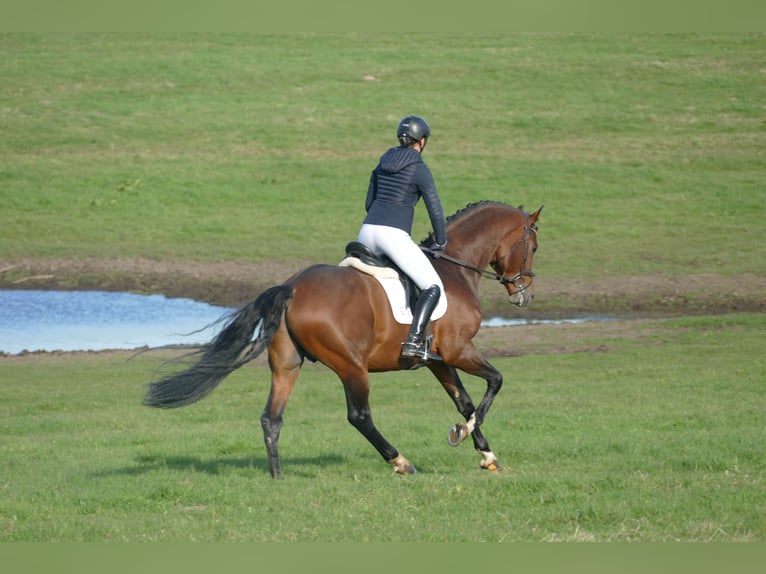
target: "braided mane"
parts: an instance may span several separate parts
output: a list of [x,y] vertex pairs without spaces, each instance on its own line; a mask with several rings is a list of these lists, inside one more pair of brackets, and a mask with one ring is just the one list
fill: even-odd
[[[446,222],[447,228],[453,222],[462,218],[462,217],[471,213],[478,208],[490,205],[494,205],[509,206],[509,204],[502,202],[491,200],[483,200],[476,202],[470,203],[465,206],[446,218]],[[435,242],[433,230],[420,243],[420,245],[427,246]],[[518,207],[519,210],[523,210],[523,205]]]

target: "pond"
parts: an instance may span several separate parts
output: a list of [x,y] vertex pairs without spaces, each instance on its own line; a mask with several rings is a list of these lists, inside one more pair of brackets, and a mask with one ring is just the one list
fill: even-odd
[[[207,342],[217,333],[220,326],[213,323],[233,309],[182,298],[169,298],[162,295],[143,295],[116,292],[82,291],[0,290],[0,352],[13,355],[28,351],[90,351],[152,347],[167,345],[195,345]],[[601,319],[585,317],[572,319],[536,320],[491,318],[482,324],[490,327],[536,323],[553,323],[576,322]]]
[[83,291],[0,290],[0,353],[17,354],[25,351],[78,351],[116,349],[130,349],[168,345],[205,343],[217,333],[216,327],[205,328],[231,310],[183,298],[170,298],[160,295],[141,295],[115,292]]

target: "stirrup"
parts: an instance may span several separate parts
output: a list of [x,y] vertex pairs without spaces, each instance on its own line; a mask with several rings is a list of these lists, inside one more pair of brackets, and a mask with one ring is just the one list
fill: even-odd
[[409,358],[415,357],[424,354],[425,350],[425,346],[423,342],[419,342],[416,340],[409,338],[402,344],[401,356]]
[[432,337],[425,339],[412,337],[408,337],[402,345],[401,356],[407,358],[419,358],[425,361],[440,361],[443,359],[438,355],[430,352]]

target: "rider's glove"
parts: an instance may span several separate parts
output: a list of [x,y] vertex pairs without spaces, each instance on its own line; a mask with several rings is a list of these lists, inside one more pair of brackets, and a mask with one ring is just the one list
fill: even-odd
[[429,251],[436,259],[440,258],[444,251],[447,242],[446,241],[442,244],[434,243],[430,246]]

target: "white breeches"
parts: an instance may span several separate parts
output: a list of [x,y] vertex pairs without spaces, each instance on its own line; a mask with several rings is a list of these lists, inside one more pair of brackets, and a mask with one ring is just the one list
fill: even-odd
[[443,295],[444,291],[443,283],[428,258],[406,231],[393,227],[369,224],[363,224],[358,235],[358,240],[377,254],[385,254],[406,274],[407,274],[420,289],[425,289],[433,285],[438,285]]

